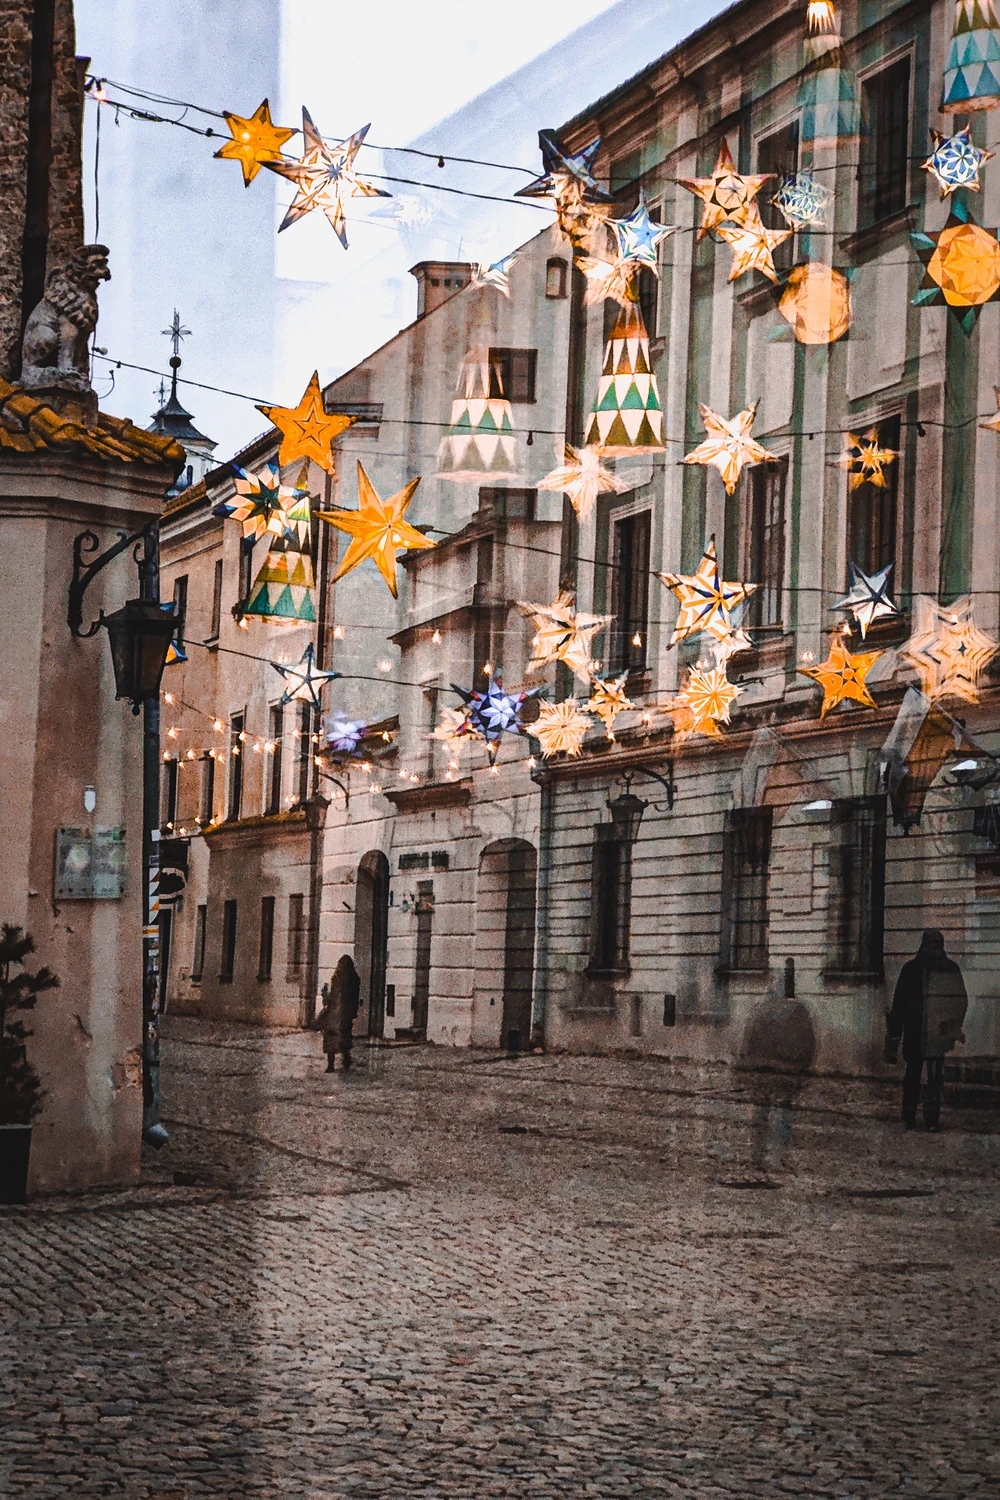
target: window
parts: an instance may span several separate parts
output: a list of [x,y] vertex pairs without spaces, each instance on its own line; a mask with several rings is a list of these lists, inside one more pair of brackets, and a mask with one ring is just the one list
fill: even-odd
[[562,257],[556,257],[548,260],[546,265],[545,296],[550,299],[562,299],[567,296],[568,276],[568,268],[567,263]]
[[497,518],[509,521],[522,520],[533,521],[535,517],[537,493],[534,489],[492,488],[483,487],[479,492],[479,502],[480,510],[489,511]]
[[269,717],[270,742],[273,746],[270,762],[265,809],[265,813],[269,815],[278,814],[281,810],[282,781],[283,729],[284,708],[280,703],[271,707]]
[[305,802],[309,798],[312,763],[312,711],[310,705],[302,703],[299,707],[298,742],[296,773],[296,792],[299,803]]
[[275,896],[263,896],[261,900],[258,972],[257,977],[259,981],[270,981],[272,974],[273,940],[274,929]]
[[181,575],[174,580],[173,593],[174,614],[177,619],[177,624],[174,634],[174,643],[177,650],[183,652],[187,608],[188,586],[188,575]]
[[254,539],[250,537],[240,538],[239,601],[244,602],[248,599],[251,591],[253,579],[253,559]]
[[240,818],[243,786],[243,738],[245,719],[245,713],[231,715],[230,728],[228,808],[227,814],[230,821]]
[[776,462],[756,465],[748,471],[744,494],[746,510],[744,525],[745,564],[741,576],[760,585],[750,597],[746,611],[746,624],[752,628],[781,628],[783,617],[783,584],[785,569],[785,497],[788,466],[786,458]]
[[860,145],[858,227],[865,227],[906,208],[908,190],[910,59],[906,57],[864,80],[862,91],[862,111]]
[[304,896],[300,894],[292,894],[289,898],[289,912],[286,981],[298,981],[301,977],[303,968],[305,951],[305,919]]
[[655,339],[659,332],[659,309],[660,279],[650,268],[641,267],[637,275],[638,298],[644,326],[650,339]]
[[214,819],[214,801],[216,760],[212,754],[206,753],[201,760],[202,774],[201,791],[200,822],[204,825],[210,824]]
[[[848,540],[850,556],[857,566],[870,575],[895,561],[896,551],[898,476],[901,459],[884,464],[883,473],[886,482],[881,487],[867,481],[848,491],[849,530]],[[868,431],[874,432],[880,448],[899,452],[902,426],[898,415],[879,423]]]
[[199,904],[196,909],[194,941],[191,976],[192,980],[201,981],[204,965],[206,938],[207,916],[207,905]]
[[176,759],[172,758],[162,763],[162,802],[161,822],[166,825],[171,825],[176,821],[177,813],[178,779],[178,763]]
[[210,634],[210,639],[217,639],[220,633],[223,583],[223,562],[221,558],[216,560],[214,567],[214,576]]
[[[764,184],[755,201],[765,226],[772,230],[784,230],[789,228],[780,211],[770,200],[778,190],[782,177],[797,174],[799,159],[799,120],[795,119],[779,129],[762,138],[757,145],[757,173],[772,174],[772,180]],[[772,252],[776,270],[786,270],[792,266],[794,255],[794,238],[790,237]]]
[[643,673],[647,666],[648,599],[651,513],[647,510],[612,521],[611,554],[612,558],[611,609],[616,621],[610,632],[611,639],[609,669],[613,673]]
[[723,839],[722,931],[720,950],[720,966],[725,970],[759,970],[768,968],[768,878],[771,846],[772,808],[733,809],[727,816]]
[[534,403],[537,351],[532,349],[513,349],[491,348],[489,352],[490,380],[489,394],[491,398],[505,398],[512,403]]
[[835,806],[833,820],[834,843],[831,849],[831,935],[836,969],[882,977],[883,964],[886,815],[884,798],[860,798],[847,800]]
[[480,538],[476,546],[476,585],[473,633],[473,684],[477,682],[488,666],[495,668],[492,656],[493,643],[492,610],[488,600],[493,571],[494,547],[492,536]]
[[233,981],[235,966],[237,922],[237,902],[233,900],[225,900],[223,907],[223,917],[220,982],[229,983]]
[[592,858],[591,973],[623,973],[629,970],[631,885],[631,846],[613,825],[603,824],[596,827]]

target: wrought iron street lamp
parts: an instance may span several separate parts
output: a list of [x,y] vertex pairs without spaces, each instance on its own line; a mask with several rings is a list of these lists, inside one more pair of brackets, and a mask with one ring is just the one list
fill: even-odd
[[115,681],[117,699],[129,699],[133,714],[138,715],[144,700],[157,698],[170,642],[179,624],[172,604],[164,605],[152,600],[139,598],[127,601],[122,608],[109,615],[101,614],[100,622],[108,631]]
[[612,823],[620,839],[630,845],[636,843],[643,814],[649,804],[631,791],[630,777],[625,777],[625,790],[607,804],[611,814]]

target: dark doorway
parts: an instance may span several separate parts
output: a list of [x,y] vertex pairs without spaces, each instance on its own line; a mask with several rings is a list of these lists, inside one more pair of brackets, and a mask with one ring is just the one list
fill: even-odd
[[511,1051],[528,1050],[531,1040],[536,888],[536,852],[532,845],[520,840],[504,840],[485,849],[482,856],[478,891],[477,950],[495,974],[497,990],[502,979],[499,1046]]
[[354,942],[355,962],[361,982],[363,1003],[368,1005],[368,1036],[379,1039],[384,1035],[390,867],[387,857],[379,851],[365,853],[359,865],[357,875]]
[[431,948],[434,905],[433,881],[419,881],[417,885],[417,898],[416,909],[417,927],[413,1001],[412,1006],[412,1031],[416,1039],[425,1039],[428,1019],[431,961]]

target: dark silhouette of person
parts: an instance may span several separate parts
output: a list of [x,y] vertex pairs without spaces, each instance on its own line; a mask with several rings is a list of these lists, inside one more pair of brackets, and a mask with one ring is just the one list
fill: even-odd
[[790,1143],[794,1120],[794,1102],[804,1087],[815,1056],[815,1031],[808,1008],[795,998],[771,998],[758,1006],[751,1015],[744,1034],[739,1066],[751,1072],[749,1092],[754,1104],[752,1162],[759,1172],[765,1169],[769,1143],[782,1153]]
[[350,955],[344,954],[339,960],[329,985],[323,985],[324,1012],[322,1017],[323,1049],[327,1057],[327,1072],[334,1072],[336,1053],[341,1054],[343,1070],[350,1071],[354,1020],[360,1008],[360,979]]
[[958,964],[946,956],[942,932],[925,928],[917,954],[902,966],[895,988],[892,1006],[887,1017],[887,1060],[895,1063],[898,1044],[902,1038],[902,1055],[906,1064],[902,1095],[902,1117],[907,1130],[915,1126],[923,1070],[926,1065],[926,1085],[922,1112],[928,1130],[939,1131],[945,1057],[964,1036],[962,1028],[968,1005],[967,993]]

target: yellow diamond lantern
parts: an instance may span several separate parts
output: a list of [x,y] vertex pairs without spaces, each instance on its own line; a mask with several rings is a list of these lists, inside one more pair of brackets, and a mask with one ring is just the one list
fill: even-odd
[[981,307],[1000,295],[1000,244],[996,230],[980,226],[970,219],[964,204],[958,203],[944,227],[936,233],[917,232],[910,236],[925,269],[924,278],[913,301],[915,305],[932,305],[944,303],[953,309],[964,331],[971,334]]

